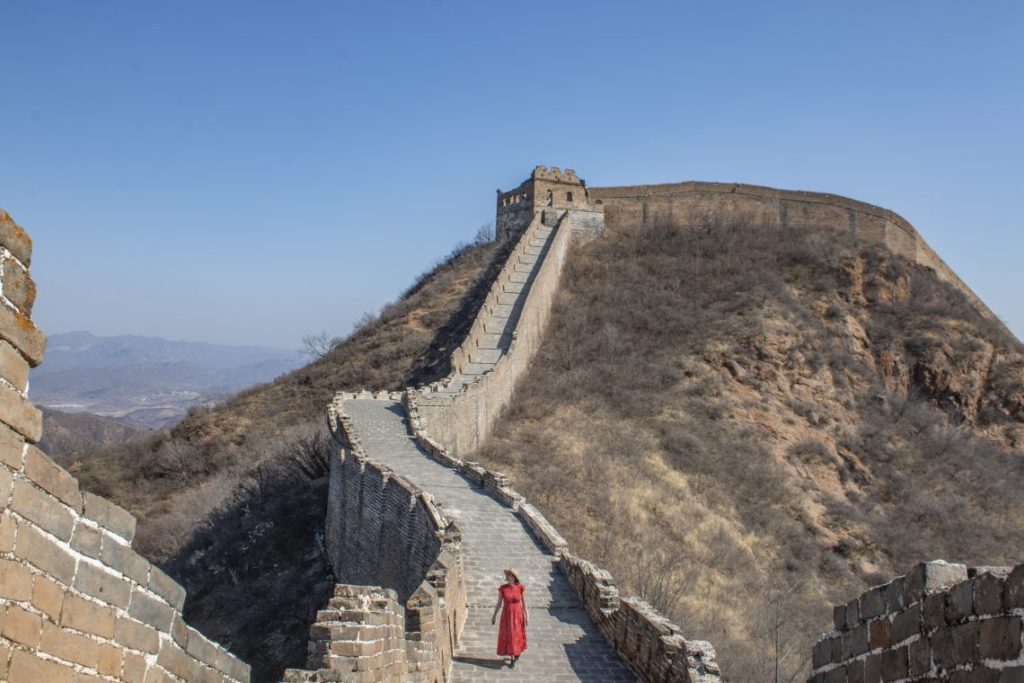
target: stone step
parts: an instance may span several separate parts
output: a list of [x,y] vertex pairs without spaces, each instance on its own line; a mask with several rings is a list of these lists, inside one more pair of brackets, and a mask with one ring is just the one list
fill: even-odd
[[512,336],[510,333],[501,334],[493,333],[485,333],[479,337],[479,342],[476,348],[481,350],[492,349],[498,349],[503,350],[508,348],[511,342]]
[[523,283],[517,282],[507,282],[503,285],[502,290],[503,292],[514,293],[519,293],[523,291],[524,287]]
[[514,321],[508,317],[493,317],[484,322],[484,332],[490,334],[510,334],[514,326]]
[[497,348],[489,349],[482,349],[478,348],[470,354],[470,360],[472,363],[489,364],[493,366],[500,358],[502,354],[502,350]]
[[504,292],[498,294],[497,299],[499,305],[516,305],[520,298],[520,293]]
[[471,362],[463,365],[461,369],[461,374],[469,377],[482,375],[494,368],[492,363],[477,363]]
[[500,303],[497,305],[491,307],[490,315],[498,317],[511,317],[512,315],[520,313],[522,309],[522,303],[518,302],[507,304]]
[[525,253],[518,256],[518,262],[523,264],[527,264],[531,265],[537,262],[538,258],[538,254],[527,254]]
[[510,281],[518,283],[526,283],[529,277],[529,273],[525,273],[514,271],[509,274]]

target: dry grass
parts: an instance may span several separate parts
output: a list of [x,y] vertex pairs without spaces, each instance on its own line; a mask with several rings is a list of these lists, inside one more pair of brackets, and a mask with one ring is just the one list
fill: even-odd
[[608,566],[620,580],[676,618],[690,635],[711,640],[731,681],[771,679],[777,658],[785,681],[803,677],[813,639],[830,625],[831,606],[921,560],[939,557],[983,564],[1018,562],[1024,542],[1024,454],[1024,356],[1016,339],[975,312],[960,293],[881,248],[858,248],[837,231],[799,231],[710,220],[702,226],[615,230],[572,253],[550,326],[537,359],[480,459],[513,475],[517,487],[537,502],[580,553]]

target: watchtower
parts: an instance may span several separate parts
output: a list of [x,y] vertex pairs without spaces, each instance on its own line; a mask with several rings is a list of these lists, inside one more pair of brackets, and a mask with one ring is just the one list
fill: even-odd
[[560,214],[567,210],[580,213],[580,220],[574,222],[585,229],[598,232],[603,228],[603,212],[599,202],[592,202],[584,181],[578,177],[573,169],[562,170],[557,167],[548,168],[540,164],[533,170],[530,177],[513,190],[507,192],[497,191],[496,226],[496,235],[499,240],[512,238],[528,226],[538,210],[551,209]]

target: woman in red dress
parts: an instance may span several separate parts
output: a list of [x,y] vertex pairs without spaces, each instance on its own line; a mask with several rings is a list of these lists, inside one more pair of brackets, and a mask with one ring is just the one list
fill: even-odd
[[514,570],[507,568],[504,572],[506,583],[499,587],[499,598],[490,622],[494,625],[500,608],[501,614],[497,651],[497,655],[510,657],[509,666],[514,667],[520,655],[527,647],[526,628],[528,621],[528,612],[524,594],[525,588]]

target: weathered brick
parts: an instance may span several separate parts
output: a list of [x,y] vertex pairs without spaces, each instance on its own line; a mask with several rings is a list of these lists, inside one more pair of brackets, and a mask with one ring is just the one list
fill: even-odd
[[20,391],[24,391],[27,387],[29,371],[29,365],[26,359],[12,346],[7,342],[0,339],[0,376],[9,382]]
[[883,648],[888,647],[892,642],[891,623],[887,618],[875,619],[870,623],[869,632],[869,643],[870,649]]
[[0,559],[0,597],[15,601],[27,601],[31,598],[32,588],[32,575],[28,568],[20,562],[6,559]]
[[[7,385],[0,384],[0,419],[28,441],[35,444],[41,436],[41,412],[24,397]],[[0,315],[7,311],[6,307],[0,306]]]
[[54,496],[78,513],[82,511],[82,498],[77,480],[66,471],[55,463],[35,446],[30,446],[27,450],[24,469],[26,475],[31,479],[41,488]]
[[973,612],[973,589],[972,582],[967,581],[954,586],[947,594],[946,601],[946,618],[948,622],[955,623],[967,619]]
[[36,575],[34,579],[34,583],[31,601],[34,606],[55,621],[59,621],[66,588],[42,575]]
[[186,595],[185,589],[181,586],[158,567],[154,566],[151,569],[149,579],[149,589],[162,598],[175,609],[180,611],[183,607]]
[[971,582],[973,589],[973,613],[981,615],[999,613],[1002,609],[1005,576],[1001,576],[990,572],[985,572],[977,575]]
[[922,676],[931,671],[931,655],[930,642],[926,638],[922,638],[909,645],[908,653],[909,659],[909,670],[912,677]]
[[46,341],[45,335],[36,327],[29,317],[16,312],[5,306],[0,306],[0,338],[9,342],[25,356],[33,367],[37,366],[42,360],[45,351]]
[[13,488],[14,480],[14,471],[5,466],[0,465],[0,508],[7,508]]
[[100,557],[102,536],[100,531],[96,528],[79,521],[76,525],[72,534],[71,545],[73,549],[91,558],[98,560]]
[[847,674],[845,666],[839,666],[824,674],[824,683],[847,683]]
[[123,609],[128,607],[132,591],[132,585],[127,581],[106,570],[83,561],[79,565],[74,584],[76,590],[103,602]]
[[158,632],[150,626],[126,617],[119,617],[117,621],[115,638],[118,643],[130,649],[153,654],[158,652],[160,640]]
[[1005,616],[986,620],[980,622],[979,650],[981,657],[985,659],[1011,660],[1017,658],[1021,651],[1022,625],[1021,617],[1015,616]]
[[919,602],[910,605],[902,611],[894,615],[891,629],[892,639],[893,643],[898,643],[921,632],[921,603]]
[[0,681],[6,681],[10,680],[8,675],[9,669],[9,663],[12,652],[11,648],[0,642]]
[[4,247],[27,267],[31,265],[32,241],[27,232],[18,226],[7,211],[0,209],[0,246]]
[[946,611],[945,603],[946,595],[942,592],[938,592],[927,595],[923,603],[923,624],[925,628],[929,630],[945,626],[947,623],[945,615]]
[[865,663],[863,659],[848,662],[846,666],[846,678],[844,683],[850,683],[852,682],[863,683],[864,679],[864,669]]
[[866,683],[878,683],[881,678],[881,654],[872,654],[865,657],[864,679]]
[[868,626],[865,624],[861,624],[843,636],[843,659],[847,660],[862,654],[868,650]]
[[154,627],[163,632],[169,632],[174,616],[174,610],[168,605],[136,588],[132,593],[130,605],[128,611],[130,616]]
[[0,424],[0,462],[18,472],[22,469],[24,457],[24,438],[4,424]]
[[102,643],[99,648],[96,669],[102,674],[115,677],[120,675],[124,656],[124,650],[120,647],[116,645],[107,643]]
[[932,657],[936,664],[945,669],[950,670],[961,664],[971,663],[977,661],[979,642],[979,627],[978,622],[968,622],[938,630],[932,638]]
[[75,521],[71,511],[54,497],[36,487],[27,479],[19,478],[14,484],[10,505],[11,509],[60,539],[66,541],[70,540]]
[[84,516],[106,529],[116,534],[129,543],[133,540],[136,529],[136,518],[118,506],[102,497],[87,492],[83,494],[84,502]]
[[171,630],[171,635],[174,641],[183,649],[187,649],[187,645],[189,634],[192,629],[186,624],[182,615],[180,612],[176,612]]
[[918,564],[904,577],[902,598],[905,605],[922,600],[926,593],[930,593],[963,581],[967,579],[967,569],[965,565],[959,564],[952,564],[940,560]]
[[845,616],[846,604],[841,605],[837,605],[833,607],[833,622],[836,630],[844,630],[846,626],[846,614]]
[[8,552],[13,551],[15,543],[16,535],[17,523],[13,516],[5,509],[0,509],[0,552]]
[[191,629],[185,650],[189,655],[198,660],[212,665],[218,655],[218,648],[195,629]]
[[122,664],[121,677],[126,683],[144,683],[146,676],[148,666],[144,656],[130,652],[125,652],[124,656],[124,660]]
[[195,677],[195,670],[198,664],[170,639],[162,641],[157,659],[157,663],[171,673],[180,677],[186,680],[193,680]]
[[1004,608],[1008,610],[1021,607],[1024,607],[1024,563],[1016,566],[1010,573],[1005,581],[1004,592]]
[[845,612],[846,622],[845,630],[853,630],[857,625],[861,623],[859,612],[858,599],[854,599],[847,603]]
[[7,639],[26,646],[33,649],[38,646],[42,625],[42,620],[40,616],[30,612],[17,605],[8,605],[3,624],[2,635]]
[[908,677],[909,667],[909,661],[908,648],[905,646],[888,651],[883,652],[881,656],[881,672],[883,681],[893,681]]
[[61,616],[61,625],[108,639],[114,637],[115,625],[115,613],[112,608],[91,602],[72,594],[67,594],[64,599]]
[[149,582],[150,563],[128,545],[118,540],[113,535],[104,534],[102,540],[101,559],[104,564],[124,574],[140,585],[147,586]]
[[65,549],[43,534],[31,524],[18,523],[17,536],[14,550],[16,555],[26,560],[65,585],[71,585],[74,576],[76,565],[76,558],[69,554]]
[[98,642],[87,637],[59,627],[47,622],[43,627],[40,649],[45,652],[61,659],[95,669],[98,662],[99,648]]
[[160,666],[154,665],[148,669],[146,674],[145,683],[177,683],[178,679],[173,676]]
[[27,270],[12,258],[3,258],[2,263],[2,273],[0,273],[0,281],[2,281],[2,293],[24,316],[30,316],[36,298],[36,286]]
[[872,589],[863,594],[860,598],[858,603],[860,616],[861,620],[866,621],[885,613],[884,599],[883,596],[884,587],[880,586]]
[[1000,674],[999,683],[1024,683],[1024,666],[1019,666],[1017,667],[1011,667],[1003,669]]
[[11,683],[44,681],[48,683],[74,683],[75,675],[75,669],[50,660],[44,660],[24,651],[16,650],[12,656],[9,673]]

